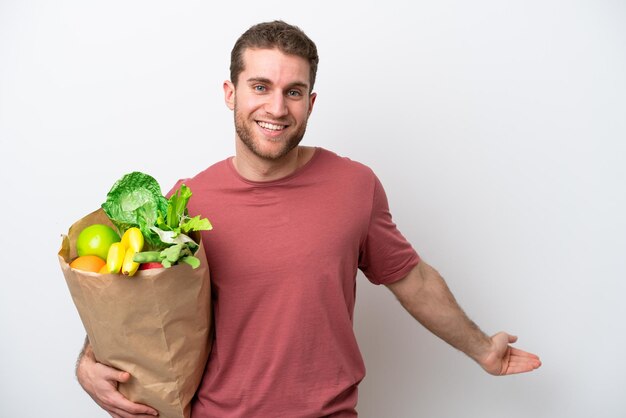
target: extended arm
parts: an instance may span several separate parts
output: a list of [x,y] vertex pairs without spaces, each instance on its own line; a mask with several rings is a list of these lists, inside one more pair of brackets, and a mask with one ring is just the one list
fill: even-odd
[[458,304],[445,282],[438,272],[422,260],[405,278],[387,285],[407,311],[424,326],[436,335],[454,347],[463,352],[473,359],[487,372],[494,375],[501,375],[528,372],[537,368],[542,364],[536,355],[512,347],[508,344],[515,342],[518,338],[501,332],[489,337],[471,320],[467,316]]

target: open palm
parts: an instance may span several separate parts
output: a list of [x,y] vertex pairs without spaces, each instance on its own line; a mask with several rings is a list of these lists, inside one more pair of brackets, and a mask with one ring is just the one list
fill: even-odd
[[541,361],[537,355],[511,347],[509,344],[513,343],[517,341],[517,337],[501,332],[491,336],[492,347],[489,353],[479,363],[487,372],[493,375],[505,375],[529,372],[541,366]]

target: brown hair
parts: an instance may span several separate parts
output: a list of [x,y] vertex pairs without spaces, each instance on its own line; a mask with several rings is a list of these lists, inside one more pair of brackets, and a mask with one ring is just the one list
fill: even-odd
[[251,27],[238,38],[231,52],[230,76],[232,82],[237,85],[239,74],[244,70],[243,53],[247,48],[270,49],[276,48],[286,54],[295,55],[306,59],[310,65],[310,91],[312,91],[316,76],[319,59],[315,43],[299,28],[279,20],[271,22],[266,22],[257,24]]

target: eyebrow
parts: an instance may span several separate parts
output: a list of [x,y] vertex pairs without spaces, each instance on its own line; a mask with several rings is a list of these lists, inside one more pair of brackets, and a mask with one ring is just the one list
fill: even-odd
[[[249,84],[257,83],[257,82],[265,84],[272,85],[272,81],[266,78],[262,77],[251,77],[245,81]],[[300,87],[306,89],[310,88],[309,87],[308,83],[296,81],[292,83],[287,86],[289,88]]]

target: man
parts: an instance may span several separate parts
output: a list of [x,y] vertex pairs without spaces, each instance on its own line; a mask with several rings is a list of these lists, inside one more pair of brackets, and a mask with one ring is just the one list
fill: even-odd
[[[393,224],[382,186],[369,168],[323,149],[300,146],[317,95],[313,91],[318,60],[316,46],[299,28],[277,21],[253,26],[237,40],[231,56],[231,81],[224,82],[225,104],[234,111],[236,132],[236,157],[215,164],[186,182],[194,192],[189,211],[210,216],[216,228],[203,238],[213,280],[215,327],[215,342],[191,412],[194,417],[356,417],[357,385],[366,374],[352,328],[357,268],[362,270],[371,282],[386,285],[413,317],[442,339],[471,357],[487,372],[496,375],[526,372],[541,366],[537,356],[508,346],[517,338],[501,332],[489,338],[464,313],[438,273],[419,257]],[[78,380],[95,401],[114,417],[142,417],[157,414],[152,408],[127,401],[117,390],[117,383],[126,381],[130,374],[98,364],[88,343],[77,367]]]

